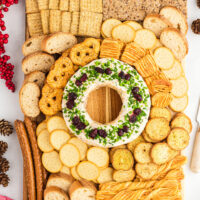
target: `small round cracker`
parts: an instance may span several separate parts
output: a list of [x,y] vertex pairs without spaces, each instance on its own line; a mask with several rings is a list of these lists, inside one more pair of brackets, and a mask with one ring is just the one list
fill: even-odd
[[190,137],[188,132],[185,129],[181,128],[175,128],[173,129],[172,129],[167,139],[167,142],[170,147],[175,150],[182,150],[184,149],[188,146]]
[[150,154],[152,159],[154,163],[160,165],[165,163],[169,160],[170,154],[170,149],[168,145],[166,144],[168,143],[158,143],[156,144],[152,147],[151,152]]
[[186,93],[186,95],[180,98],[174,97],[173,95],[172,102],[171,100],[169,107],[170,105],[170,109],[171,109],[175,112],[181,112],[185,110],[188,104],[188,96]]
[[134,148],[135,150],[136,145],[142,142],[146,142],[145,141],[142,135],[139,136],[131,142],[127,144],[127,148],[133,153],[134,153]]
[[154,143],[158,143],[157,142],[156,140],[152,140],[146,133],[144,130],[142,134],[146,142]]
[[114,39],[118,39],[125,43],[128,43],[134,41],[135,37],[135,31],[132,27],[127,24],[120,24],[116,26],[112,29],[112,36]]
[[138,176],[146,180],[149,180],[150,179],[157,173],[158,169],[158,165],[157,165],[153,163],[147,163],[145,164],[137,163],[135,167],[136,173]]
[[77,165],[80,161],[80,153],[78,149],[75,145],[71,144],[66,144],[62,146],[59,153],[60,159],[62,163],[68,167],[73,167]]
[[43,153],[42,158],[42,163],[45,169],[48,171],[52,173],[56,173],[60,171],[62,167],[62,164],[59,158],[59,154],[55,151],[51,151],[53,152]]
[[161,117],[167,119],[169,122],[171,119],[171,113],[169,109],[167,108],[152,107],[151,110],[150,114],[150,118],[156,118]]
[[150,163],[151,161],[150,152],[153,145],[150,143],[140,142],[142,143],[137,144],[134,150],[134,156],[135,160],[139,163]]
[[134,170],[132,169],[128,170],[115,170],[113,174],[113,177],[114,181],[119,182],[123,182],[132,181],[135,177],[136,174]]
[[47,129],[47,125],[46,121],[41,122],[37,127],[36,130],[36,136],[38,136],[41,132],[42,131],[45,129]]
[[161,141],[165,139],[168,135],[170,132],[170,130],[169,121],[168,121],[164,118],[154,118],[149,120],[146,126],[146,129],[145,130],[147,135],[153,140],[157,141]]
[[130,25],[135,31],[141,29],[143,29],[142,25],[135,21],[126,21],[122,23],[124,23]]

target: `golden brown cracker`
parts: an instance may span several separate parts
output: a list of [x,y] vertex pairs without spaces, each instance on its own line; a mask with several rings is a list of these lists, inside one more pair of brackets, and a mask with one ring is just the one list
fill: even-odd
[[39,12],[39,10],[37,0],[27,0],[25,1],[26,3],[26,13],[35,13]]
[[62,11],[69,11],[69,0],[60,0],[59,9]]
[[102,5],[103,7],[102,2],[102,0],[80,0],[80,10],[82,11],[93,12],[98,13],[102,13]]
[[69,5],[69,11],[72,12],[79,12],[80,8],[80,0],[70,0]]
[[37,0],[38,6],[40,11],[41,10],[48,10],[49,8],[49,0]]
[[89,12],[81,12],[80,15],[79,31],[78,34],[82,36],[90,36],[98,38],[100,37],[100,32],[102,20],[102,14]]
[[69,12],[62,12],[62,23],[61,28],[62,32],[66,32],[69,33],[70,32],[71,22],[71,13]]
[[51,9],[55,10],[59,9],[59,0],[49,0],[49,9]]
[[49,10],[41,10],[41,18],[42,24],[43,34],[49,34],[49,13],[50,15]]
[[40,13],[30,13],[32,14],[27,14],[27,22],[30,36],[34,36],[43,34],[41,19],[41,17]]
[[70,31],[72,34],[77,35],[78,33],[79,22],[80,14],[79,12],[73,12],[72,15],[72,20],[71,24]]
[[50,29],[50,33],[53,33],[61,31],[61,11],[59,10],[50,10],[50,23],[49,21],[50,25],[49,27]]

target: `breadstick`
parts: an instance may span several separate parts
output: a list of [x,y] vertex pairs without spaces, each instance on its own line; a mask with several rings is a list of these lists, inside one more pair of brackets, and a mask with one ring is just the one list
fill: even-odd
[[26,168],[24,164],[23,169],[23,200],[28,200],[27,188],[26,179]]
[[31,200],[36,200],[36,195],[35,178],[34,169],[32,156],[28,138],[24,123],[22,121],[18,120],[16,120],[15,123],[15,127],[18,138],[20,144],[24,162],[26,170],[26,179],[28,194],[28,199]]
[[42,164],[41,160],[40,151],[37,144],[36,133],[36,124],[33,122],[32,122],[30,118],[26,117],[25,117],[24,121],[26,126],[29,139],[31,148],[32,149],[34,165],[36,180],[37,199],[38,200],[42,200],[43,194],[43,179],[42,168]]
[[46,185],[48,178],[48,174],[47,170],[43,167],[42,169],[43,179],[43,189],[47,188],[46,187]]

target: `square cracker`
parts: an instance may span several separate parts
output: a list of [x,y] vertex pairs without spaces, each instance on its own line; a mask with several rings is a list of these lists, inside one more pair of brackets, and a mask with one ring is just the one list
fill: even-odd
[[27,23],[30,35],[30,36],[34,36],[43,34],[41,19],[41,17],[40,13],[29,13],[31,14],[27,14]]
[[69,33],[70,32],[71,22],[71,12],[62,12],[62,26],[61,24],[62,28],[61,26],[62,32],[66,32]]
[[80,8],[80,0],[70,0],[69,7],[69,11],[72,12],[79,12]]
[[79,23],[80,13],[78,12],[73,12],[72,15],[72,20],[71,24],[70,31],[72,34],[77,35],[78,33]]
[[102,2],[102,0],[80,0],[80,10],[83,11],[93,12],[102,13],[102,5],[103,7]]
[[41,10],[45,10],[49,9],[49,0],[37,0],[38,6],[40,11]]
[[69,0],[60,0],[60,2],[59,9],[63,11],[68,11],[69,9]]
[[50,13],[49,10],[41,10],[41,18],[42,24],[43,34],[49,34],[49,17]]
[[39,10],[37,0],[26,0],[26,13],[35,13],[39,12]]
[[50,23],[49,27],[50,33],[53,33],[61,31],[61,11],[59,10],[50,10],[50,18],[49,23]]
[[81,12],[80,15],[79,31],[78,34],[82,36],[90,36],[98,38],[100,37],[100,32],[102,21],[102,14],[98,13],[88,12]]
[[59,0],[49,0],[49,9],[58,10],[59,8]]

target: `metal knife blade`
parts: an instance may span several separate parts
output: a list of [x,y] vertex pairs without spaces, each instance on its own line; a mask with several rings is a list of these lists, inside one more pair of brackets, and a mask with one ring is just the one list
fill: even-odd
[[199,101],[198,113],[197,114],[197,118],[196,119],[200,126],[200,103]]

